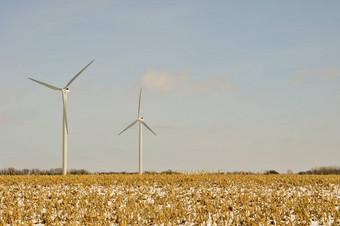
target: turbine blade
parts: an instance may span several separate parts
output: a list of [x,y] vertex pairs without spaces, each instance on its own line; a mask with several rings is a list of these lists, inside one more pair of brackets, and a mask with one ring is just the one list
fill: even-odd
[[66,100],[64,95],[67,95],[63,93],[62,98],[63,96],[63,114],[64,118],[63,116],[64,122],[62,123],[64,123],[66,127],[66,131],[68,135],[68,131],[67,116],[67,105]]
[[157,136],[157,135],[154,131],[153,133],[152,129],[143,121],[140,122],[147,128],[155,135]]
[[140,111],[141,101],[142,87],[140,90],[139,100],[138,109],[138,119],[140,116]]
[[29,79],[31,80],[45,86],[52,89],[56,90],[60,90],[62,89],[51,85],[37,80],[30,78]]
[[138,122],[138,119],[136,120],[132,123],[126,128],[118,134],[118,136],[131,127]]
[[94,60],[92,60],[89,64],[84,67],[81,71],[72,78],[72,80],[70,80],[70,82],[64,87],[67,88],[68,88],[71,83],[85,70],[89,65],[90,67],[90,64],[92,64]]

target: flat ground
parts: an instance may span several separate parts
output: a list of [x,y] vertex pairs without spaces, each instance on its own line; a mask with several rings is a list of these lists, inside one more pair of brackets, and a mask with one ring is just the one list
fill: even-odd
[[278,225],[287,224],[292,225],[340,224],[340,176],[265,175],[228,175],[218,174],[214,175],[202,174],[187,175],[179,174],[167,175],[95,175],[77,176],[73,175],[63,176],[0,176],[0,224],[78,224],[101,224],[99,223],[150,225],[192,225],[196,223],[210,225],[264,225],[273,224]]

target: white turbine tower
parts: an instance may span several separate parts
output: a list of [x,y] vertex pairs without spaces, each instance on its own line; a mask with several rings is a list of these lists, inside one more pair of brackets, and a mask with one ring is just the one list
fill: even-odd
[[123,134],[122,133],[134,125],[138,122],[139,122],[139,174],[142,174],[142,127],[143,125],[150,130],[153,134],[157,136],[157,134],[153,132],[151,128],[145,123],[143,117],[140,117],[140,113],[141,99],[142,89],[140,89],[139,101],[138,108],[138,118],[126,128],[121,132],[117,135]]
[[76,74],[64,88],[59,88],[43,82],[30,78],[29,79],[47,87],[52,89],[57,90],[62,92],[63,106],[63,144],[62,148],[63,150],[63,154],[62,158],[63,162],[62,166],[63,170],[63,175],[66,175],[67,173],[67,136],[68,132],[67,117],[67,95],[69,92],[69,86],[85,69],[92,64],[94,60],[92,60],[89,64],[84,67],[78,74]]

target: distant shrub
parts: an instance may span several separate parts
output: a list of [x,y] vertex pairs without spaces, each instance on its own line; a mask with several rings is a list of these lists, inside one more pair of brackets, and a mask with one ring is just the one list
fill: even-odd
[[174,174],[179,174],[179,172],[173,171],[170,169],[166,170],[168,171],[162,171],[161,174],[169,174],[167,175]]
[[268,171],[267,171],[263,174],[268,175],[274,175],[272,174],[276,175],[274,174],[280,174],[276,171],[274,170],[270,170]]
[[323,167],[315,168],[311,169],[312,174],[321,175],[339,175],[340,173],[340,169],[339,167],[329,166],[327,167]]
[[302,171],[297,174],[302,175],[340,175],[340,167],[330,166],[325,166],[323,167],[313,168],[310,170],[306,171]]
[[152,175],[159,174],[155,171],[151,171],[153,170],[149,171],[144,171],[143,175],[144,174]]
[[74,169],[70,169],[68,173],[74,175],[87,175],[91,174],[90,172],[84,169],[78,169],[80,170]]
[[62,175],[63,173],[63,172],[62,168],[53,168],[49,170],[48,173],[50,175]]
[[238,175],[255,175],[255,174],[254,172],[246,171],[231,171],[233,172],[229,171],[231,172],[223,172],[211,173],[214,174],[223,174]]
[[287,174],[291,175],[295,173],[290,169],[288,169],[287,172]]

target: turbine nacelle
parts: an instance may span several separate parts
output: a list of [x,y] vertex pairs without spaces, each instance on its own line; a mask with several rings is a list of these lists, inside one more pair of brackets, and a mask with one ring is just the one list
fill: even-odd
[[139,97],[138,110],[138,115],[137,119],[133,122],[126,128],[117,135],[120,135],[121,134],[128,129],[134,125],[138,122],[142,125],[144,126],[151,132],[155,135],[157,136],[157,134],[153,131],[152,130],[145,122],[143,117],[140,116],[140,112],[141,100],[142,89],[141,88]]
[[67,88],[65,88],[61,90],[63,93],[70,93],[70,90]]
[[139,117],[137,120],[141,122],[144,122],[144,118],[143,117]]

